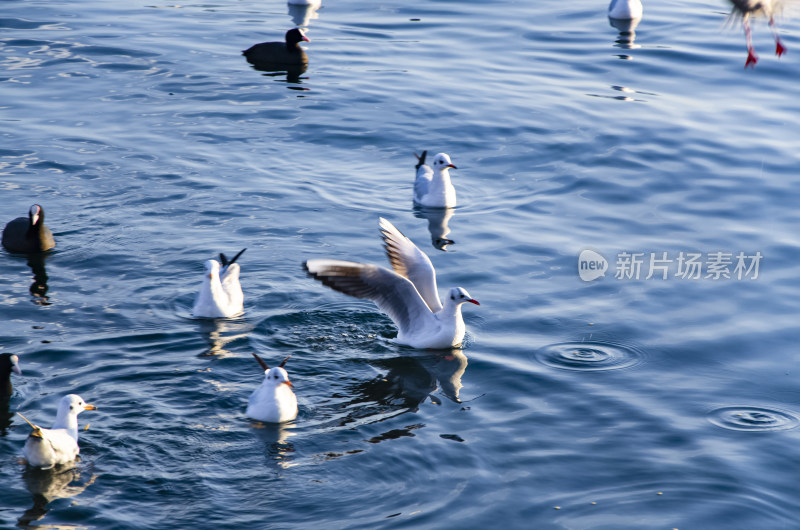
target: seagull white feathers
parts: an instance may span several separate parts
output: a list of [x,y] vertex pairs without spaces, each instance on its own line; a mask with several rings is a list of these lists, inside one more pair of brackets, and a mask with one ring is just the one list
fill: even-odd
[[422,155],[418,156],[417,170],[414,188],[414,202],[422,206],[442,208],[452,208],[456,206],[456,193],[450,179],[449,169],[458,169],[452,163],[450,157],[444,153],[438,153],[433,159],[432,168],[424,163],[428,151],[423,151]]
[[86,404],[80,396],[74,394],[70,394],[61,398],[56,419],[51,429],[45,429],[31,423],[20,414],[33,429],[26,442],[23,451],[25,458],[30,466],[47,469],[74,461],[79,453],[77,415],[84,410],[96,410],[95,406]]
[[223,318],[233,316],[243,311],[243,294],[239,279],[240,266],[235,262],[246,249],[242,249],[233,259],[228,260],[224,254],[220,254],[221,263],[215,260],[206,260],[205,265],[205,274],[193,308],[193,316],[205,318]]
[[297,399],[292,390],[292,384],[288,378],[288,374],[283,367],[290,356],[285,358],[279,366],[271,368],[257,355],[253,353],[253,357],[257,360],[264,371],[265,375],[263,382],[250,396],[246,412],[247,416],[259,421],[273,423],[281,423],[289,421],[295,418],[298,412]]
[[626,19],[642,19],[643,9],[641,0],[611,0],[608,11],[609,18],[628,20]]
[[388,221],[380,217],[380,225],[385,248],[394,271],[373,265],[329,259],[313,259],[305,262],[304,266],[309,275],[331,288],[354,297],[370,299],[393,320],[399,331],[396,342],[420,349],[440,349],[460,346],[466,332],[460,306],[467,301],[480,306],[465,289],[459,287],[451,288],[443,304],[438,297],[435,271],[427,255]]

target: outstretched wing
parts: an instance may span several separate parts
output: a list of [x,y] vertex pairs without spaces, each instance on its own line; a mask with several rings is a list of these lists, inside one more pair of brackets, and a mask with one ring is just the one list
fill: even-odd
[[428,256],[424,253],[408,238],[404,235],[386,219],[380,217],[379,224],[387,256],[395,272],[411,281],[414,286],[431,311],[435,313],[442,309],[442,305],[438,295],[435,270]]
[[380,309],[390,317],[403,335],[412,329],[423,326],[433,315],[411,282],[407,279],[387,269],[373,265],[330,259],[312,259],[304,262],[304,268],[310,276],[332,289],[354,297],[370,299],[377,304]]

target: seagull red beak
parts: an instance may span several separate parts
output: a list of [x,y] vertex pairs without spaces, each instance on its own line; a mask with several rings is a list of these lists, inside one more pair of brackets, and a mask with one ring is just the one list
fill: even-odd
[[454,169],[458,169],[457,168],[456,166],[452,164],[448,164],[446,167]]
[[469,299],[466,301],[474,304],[480,306],[480,304],[477,300],[473,299]]
[[310,40],[307,36],[303,35],[302,40],[306,42],[310,42]]
[[287,385],[291,388],[293,388],[293,383],[292,385],[291,381],[286,381],[282,383]]

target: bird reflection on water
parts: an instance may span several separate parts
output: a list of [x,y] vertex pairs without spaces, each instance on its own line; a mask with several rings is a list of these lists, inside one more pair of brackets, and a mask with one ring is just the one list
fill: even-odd
[[203,335],[209,346],[207,350],[197,356],[203,357],[208,356],[214,356],[222,358],[236,355],[226,349],[227,345],[235,341],[242,339],[246,339],[253,326],[249,322],[226,319],[207,319],[205,320],[197,320],[200,333]]
[[33,282],[29,289],[32,299],[35,304],[44,306],[53,304],[49,300],[47,293],[49,289],[47,283],[49,279],[45,267],[45,260],[48,254],[30,254],[27,258],[27,263],[33,274]]
[[433,246],[438,250],[447,251],[447,246],[456,243],[447,237],[451,231],[448,224],[455,213],[455,209],[451,208],[429,208],[418,205],[414,205],[414,216],[421,219],[426,219],[428,222],[428,229],[430,233]]
[[26,466],[22,476],[26,487],[33,497],[33,506],[25,511],[16,523],[19,528],[42,528],[38,525],[30,525],[34,522],[41,520],[48,512],[48,505],[54,500],[74,497],[80,494],[96,480],[97,476],[92,473],[89,479],[84,483],[78,483],[80,476],[79,468],[70,466],[61,466],[54,469],[42,469]]

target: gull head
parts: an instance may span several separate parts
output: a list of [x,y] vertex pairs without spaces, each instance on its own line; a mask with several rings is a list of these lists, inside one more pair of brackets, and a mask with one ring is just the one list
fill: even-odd
[[220,267],[220,263],[217,261],[212,259],[206,261],[204,265],[207,278],[212,278],[219,275]]
[[291,387],[293,386],[290,380],[287,372],[284,368],[280,367],[273,367],[265,372],[265,376],[264,383],[272,386],[276,387],[280,385],[285,384]]
[[449,156],[445,153],[438,153],[434,158],[432,164],[433,168],[439,171],[451,169],[457,169],[455,165],[453,165]]
[[468,302],[472,303],[476,305],[481,305],[478,301],[472,298],[466,290],[460,287],[451,288],[448,294],[449,300],[458,305],[463,303]]
[[59,405],[58,414],[61,417],[65,417],[71,415],[77,416],[79,413],[85,410],[97,410],[96,406],[85,403],[81,397],[75,394],[69,394],[62,398]]
[[285,384],[291,387],[293,386],[289,379],[287,371],[283,367],[292,355],[287,356],[277,367],[269,368],[266,362],[255,353],[251,353],[264,371],[265,375],[264,384],[276,387],[282,384]]

